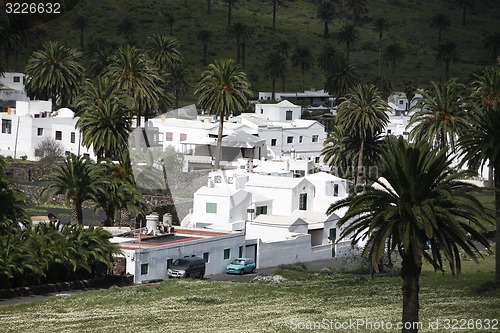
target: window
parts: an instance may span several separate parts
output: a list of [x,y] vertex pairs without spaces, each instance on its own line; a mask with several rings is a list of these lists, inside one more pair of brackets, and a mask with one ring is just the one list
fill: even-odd
[[43,128],[37,128],[37,135],[39,136],[43,136]]
[[315,157],[315,163],[318,164],[320,163],[320,157]]
[[88,159],[89,157],[90,159],[90,154],[89,153],[85,153],[84,152],[83,157]]
[[221,183],[221,176],[214,176],[214,183]]
[[4,120],[3,118],[2,123],[2,133],[7,134],[11,134],[12,125],[12,121],[10,120]]
[[55,134],[55,140],[60,140],[58,141],[62,140],[62,131],[56,131]]
[[170,269],[171,268],[173,263],[173,259],[167,259],[167,269]]
[[227,182],[229,184],[233,184],[233,177],[228,177]]
[[173,141],[173,133],[171,132],[166,132],[165,135],[165,141]]
[[203,252],[203,258],[206,264],[207,263],[209,262],[209,252],[205,252],[204,254]]
[[286,113],[286,119],[287,121],[291,120],[290,121],[292,120],[292,116],[293,112],[291,110],[287,110]]
[[339,186],[338,184],[334,184],[333,187],[333,193],[334,191],[333,195],[337,197],[339,194]]
[[387,134],[391,134],[392,133],[391,129],[388,129],[387,132]]
[[276,146],[277,140],[278,139],[271,139],[271,146]]
[[206,205],[206,213],[211,213],[216,214],[217,212],[217,203],[211,203],[207,202]]
[[[263,108],[260,109],[261,113],[262,115],[263,113]],[[268,99],[269,99],[269,98],[268,97]]]
[[312,142],[318,142],[318,135],[313,135],[312,138]]
[[301,193],[299,196],[299,210],[307,210],[307,193]]
[[13,79],[14,84],[15,83],[19,83],[20,81],[20,77],[18,76],[14,76]]
[[336,228],[330,228],[329,231],[329,241],[330,239],[333,243],[336,239]]
[[65,151],[65,156],[69,156],[70,155],[70,151]]
[[259,206],[257,207],[256,208],[256,216],[260,215],[261,214],[267,215],[267,206]]
[[180,139],[181,143],[182,141],[186,141],[187,139],[187,134],[181,133],[180,135]]
[[230,258],[230,249],[228,248],[229,249],[224,249],[224,260],[226,260]]
[[293,143],[293,136],[288,136],[287,139],[287,143],[289,144]]
[[303,136],[299,136],[299,143],[302,143],[303,141]]
[[404,103],[404,101],[403,100],[399,100],[399,105],[403,105]]
[[148,263],[144,263],[146,264],[141,264],[141,275],[147,275],[148,273]]
[[240,258],[243,257],[243,246],[240,246],[239,249],[239,255],[238,255]]
[[76,137],[75,132],[71,132],[71,139],[70,137],[71,143],[75,143],[75,139]]

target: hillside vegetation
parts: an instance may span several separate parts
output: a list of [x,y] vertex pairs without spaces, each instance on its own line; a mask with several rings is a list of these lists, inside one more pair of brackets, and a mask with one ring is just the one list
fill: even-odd
[[[485,36],[500,31],[498,24],[500,20],[500,2],[492,0],[470,1],[473,7],[466,10],[465,25],[462,25],[462,13],[457,0],[366,0],[368,11],[355,22],[359,32],[359,40],[352,48],[351,61],[357,68],[362,79],[371,81],[376,77],[378,70],[379,35],[370,28],[375,18],[386,18],[391,25],[383,37],[384,46],[396,41],[403,47],[405,58],[395,71],[393,88],[402,90],[405,80],[424,85],[431,80],[438,80],[444,76],[444,65],[436,62],[436,52],[438,45],[438,31],[430,26],[431,17],[441,13],[449,17],[450,25],[443,33],[442,41],[452,41],[457,45],[458,61],[450,65],[450,75],[460,77],[463,81],[480,66],[496,63],[484,47]],[[62,40],[79,48],[80,33],[72,24],[75,17],[82,15],[88,18],[88,26],[84,33],[86,46],[97,38],[102,38],[111,43],[121,44],[125,43],[124,35],[117,35],[117,24],[126,18],[136,23],[136,32],[131,39],[139,46],[143,45],[146,37],[158,32],[169,33],[170,29],[166,16],[171,15],[174,19],[172,30],[173,36],[179,39],[184,60],[191,74],[191,82],[195,82],[204,68],[202,61],[202,44],[196,37],[200,30],[209,30],[214,34],[213,43],[208,48],[208,62],[221,58],[236,57],[236,41],[227,38],[227,1],[211,0],[211,14],[207,15],[207,0],[81,0],[71,12],[42,26],[46,33],[42,40]],[[323,39],[323,24],[317,17],[317,1],[291,0],[281,0],[277,10],[276,33],[272,32],[272,0],[238,0],[232,11],[232,23],[240,22],[250,26],[253,32],[246,45],[246,70],[254,91],[271,90],[271,81],[264,78],[263,63],[266,55],[275,48],[280,41],[286,40],[289,44],[289,56],[297,45],[309,46],[316,60],[325,44],[336,48],[338,53],[345,51],[345,46],[338,41],[338,32],[344,24],[351,22],[351,18],[341,0],[333,1],[335,5],[335,18],[329,27],[330,39]],[[324,77],[316,62],[306,73],[306,88],[322,89]],[[300,71],[288,61],[289,70],[286,82],[286,90],[300,90]],[[17,61],[11,61],[10,66],[22,71],[27,56],[34,49],[31,47],[21,52]],[[390,64],[383,63],[382,76],[390,80],[393,74]],[[192,99],[192,93],[185,97],[187,103]]]

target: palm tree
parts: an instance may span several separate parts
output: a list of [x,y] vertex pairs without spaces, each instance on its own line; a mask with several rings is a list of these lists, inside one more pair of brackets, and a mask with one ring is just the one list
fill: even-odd
[[169,32],[170,36],[173,36],[173,27],[175,24],[176,20],[175,16],[171,13],[170,12],[166,12],[165,14],[164,12],[164,20],[165,24],[169,27]]
[[323,39],[328,39],[329,37],[329,29],[328,25],[333,21],[335,15],[333,3],[329,0],[321,2],[317,8],[317,18],[318,18],[323,22],[324,28],[323,35]]
[[281,0],[271,0],[273,8],[273,12],[272,27],[272,32],[275,33],[276,31],[276,14],[278,5],[282,5],[282,4]]
[[293,66],[299,67],[301,71],[301,86],[302,92],[304,89],[304,81],[305,71],[311,67],[314,62],[314,58],[309,47],[300,45],[298,45],[295,49],[291,57],[291,59]]
[[127,149],[128,138],[131,131],[131,119],[129,110],[123,104],[114,102],[110,100],[106,100],[95,104],[95,110],[88,110],[82,113],[81,117],[77,121],[76,126],[82,134],[82,145],[88,148],[92,146],[97,157],[115,158],[120,150]]
[[347,10],[351,13],[352,19],[353,24],[356,24],[361,15],[365,14],[368,10],[368,6],[367,5],[366,0],[344,0],[344,4]]
[[379,59],[378,66],[378,76],[381,76],[381,68],[382,48],[383,44],[382,40],[383,36],[383,33],[388,31],[391,25],[390,24],[385,18],[376,18],[372,23],[371,31],[375,32],[379,34],[379,55],[378,61]]
[[465,25],[465,18],[467,9],[472,9],[473,7],[472,2],[474,1],[472,0],[455,0],[462,11],[462,25]]
[[95,185],[98,180],[97,175],[93,170],[94,163],[90,159],[70,154],[66,159],[62,165],[58,165],[54,167],[53,172],[49,177],[47,184],[43,189],[40,195],[41,200],[47,202],[51,200],[56,195],[60,194],[65,196],[70,201],[72,208],[72,212],[71,219],[72,223],[83,224],[83,218],[82,205],[85,200],[90,199],[95,190]]
[[201,30],[197,35],[197,40],[199,40],[203,45],[203,65],[207,67],[207,54],[208,46],[212,44],[214,36],[212,32],[207,30]]
[[448,80],[449,76],[449,67],[451,63],[454,63],[458,61],[458,55],[457,46],[455,43],[451,42],[448,41],[439,45],[438,50],[436,57],[436,60],[441,63],[445,63],[445,80]]
[[72,27],[80,32],[80,49],[83,50],[84,48],[84,33],[85,29],[87,29],[89,25],[89,22],[87,17],[83,15],[78,15],[73,19],[72,23]]
[[237,0],[224,0],[224,1],[228,7],[227,22],[227,29],[229,29],[231,27],[232,11],[233,8],[236,8]]
[[441,45],[442,39],[442,32],[446,31],[450,26],[451,25],[450,21],[449,16],[442,14],[438,14],[430,18],[430,27],[434,29],[438,30],[438,40]]
[[334,67],[335,63],[337,60],[337,50],[332,45],[326,44],[323,48],[320,54],[317,59],[319,68],[325,73],[329,73],[332,68]]
[[[330,214],[341,208],[348,208],[347,212],[336,224],[343,229],[340,237],[352,237],[352,243],[356,244],[361,238],[367,240],[363,253],[368,256],[372,266],[372,270],[376,270],[377,264],[387,248],[387,254],[397,251],[402,260],[401,275],[403,282],[402,332],[419,332],[414,323],[419,322],[419,289],[421,269],[424,259],[432,265],[435,270],[444,271],[443,257],[448,261],[452,272],[461,273],[461,250],[477,261],[476,254],[479,250],[475,241],[488,248],[488,242],[478,230],[484,230],[482,223],[487,217],[486,210],[474,194],[479,189],[473,185],[457,180],[469,174],[465,172],[456,173],[450,168],[452,161],[446,149],[431,148],[426,142],[411,144],[400,138],[387,138],[386,149],[382,152],[379,176],[369,179],[375,183],[372,187],[367,185],[362,193],[354,193],[347,198],[331,205],[326,213]],[[424,251],[426,245],[430,245],[430,250]]]
[[[285,59],[285,69],[288,67],[288,56],[289,58],[290,45],[288,41],[284,40],[283,40],[278,43],[276,47],[276,51],[282,55]],[[283,75],[281,78],[282,83],[282,87],[281,89],[284,93],[285,89],[286,77],[286,69],[283,73]]]
[[496,68],[487,68],[480,74],[475,75],[474,80],[471,85],[474,102],[474,106],[469,110],[470,122],[470,126],[464,134],[458,141],[463,149],[463,155],[471,168],[478,169],[488,163],[490,167],[490,177],[494,178],[495,196],[496,220],[496,240],[495,277],[497,281],[500,281],[500,244],[500,134],[498,130],[500,123],[500,70],[497,66]]
[[210,15],[211,13],[211,0],[207,0],[207,14]]
[[168,95],[164,93],[163,87],[164,83],[158,72],[158,68],[150,58],[139,49],[133,46],[127,45],[118,50],[112,57],[107,72],[113,79],[117,81],[117,87],[133,98],[134,103],[133,108],[135,109],[137,118],[137,127],[140,127],[141,122],[140,117],[158,109],[159,106],[164,98],[169,99]]
[[180,65],[182,61],[182,56],[179,50],[180,45],[177,39],[163,34],[155,34],[147,39],[147,50],[150,57],[158,68],[163,73],[167,72],[170,68],[175,67]]
[[114,104],[120,104],[127,108],[131,107],[132,103],[131,97],[123,93],[117,86],[117,81],[107,76],[100,76],[92,81],[86,81],[79,96],[74,101],[73,106],[75,110],[75,114],[78,116],[85,112],[91,112],[96,111],[99,107],[107,101],[111,101]]
[[404,92],[408,101],[407,105],[406,106],[406,110],[409,110],[411,106],[413,100],[417,91],[417,86],[411,81],[406,81],[404,85]]
[[243,70],[245,69],[246,63],[246,49],[247,41],[251,38],[253,34],[253,30],[250,26],[246,25],[243,25],[243,29],[241,32],[241,65]]
[[251,37],[253,32],[251,28],[247,25],[242,23],[237,22],[232,25],[228,31],[229,38],[235,38],[237,46],[237,58],[236,56],[237,63],[241,64],[242,68],[245,69],[246,48],[246,44],[247,40]]
[[387,103],[381,98],[377,89],[373,84],[360,84],[351,89],[339,106],[337,117],[337,123],[345,128],[350,129],[352,135],[359,137],[360,142],[357,168],[358,172],[356,182],[357,186],[362,184],[363,160],[364,148],[367,137],[374,137],[382,131],[389,120],[387,113],[388,107]]
[[358,81],[358,75],[356,69],[349,62],[345,56],[339,56],[334,63],[332,68],[326,73],[325,90],[331,94],[337,97],[337,101],[344,96]]
[[124,36],[125,39],[128,44],[132,43],[132,39],[137,33],[139,29],[135,21],[128,17],[123,19],[118,23],[117,28],[117,34],[121,36]]
[[191,86],[189,78],[189,72],[182,66],[178,66],[170,69],[170,71],[167,77],[167,84],[173,92],[175,99],[175,109],[179,108],[179,102],[180,96],[186,93]]
[[272,100],[275,100],[276,82],[277,78],[282,78],[285,74],[286,70],[286,66],[285,59],[279,52],[273,52],[268,54],[264,63],[264,74],[266,79],[272,79]]
[[229,58],[224,60],[217,60],[208,66],[207,70],[203,72],[201,78],[196,87],[195,94],[199,95],[198,100],[198,104],[210,113],[218,115],[220,119],[217,143],[217,150],[214,167],[215,169],[219,169],[220,164],[223,127],[224,117],[228,115],[233,111],[240,111],[245,108],[252,93],[246,74],[242,71],[234,61]]
[[431,82],[431,88],[422,92],[422,96],[416,99],[417,103],[414,108],[418,110],[411,118],[407,128],[414,126],[410,133],[410,139],[418,141],[427,141],[433,146],[441,148],[449,147],[454,151],[459,136],[464,135],[469,126],[466,111],[465,86],[457,82],[457,79],[452,79],[444,83]]
[[404,61],[405,57],[405,52],[402,46],[398,43],[392,43],[385,48],[383,56],[385,61],[391,64],[393,81],[395,80],[395,77],[396,67]]
[[338,34],[338,40],[340,43],[344,43],[346,46],[346,51],[347,59],[349,62],[351,48],[359,39],[359,34],[357,30],[353,25],[347,24],[341,28],[341,29]]
[[349,131],[345,127],[335,124],[332,128],[332,130],[323,144],[323,148],[321,152],[324,162],[330,166],[332,170],[335,170],[335,174],[343,178],[351,177],[347,174],[355,163],[359,145],[353,137],[349,135]]
[[493,59],[493,61],[497,61],[499,56],[500,46],[500,32],[498,32],[487,35],[484,40],[483,45],[486,50],[488,50]]
[[81,53],[75,49],[65,46],[58,42],[48,42],[43,45],[42,50],[34,52],[28,61],[25,71],[27,80],[25,88],[28,94],[31,98],[42,99],[52,99],[54,109],[58,103],[61,107],[68,107],[73,97],[78,93],[78,88],[83,79],[84,69],[80,62],[81,60]]

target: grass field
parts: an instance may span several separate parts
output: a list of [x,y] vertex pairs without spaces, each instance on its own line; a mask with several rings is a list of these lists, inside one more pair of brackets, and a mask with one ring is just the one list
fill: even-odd
[[[324,269],[320,272],[280,271],[289,280],[281,284],[274,284],[251,282],[240,283],[191,280],[167,281],[155,286],[140,286],[128,288],[114,287],[105,291],[94,291],[67,297],[53,297],[43,302],[0,308],[0,332],[104,332],[108,333],[147,332],[280,332],[311,331],[306,329],[315,323],[334,325],[322,328],[333,327],[354,320],[366,320],[355,330],[329,330],[339,332],[390,332],[366,325],[379,325],[383,321],[386,328],[389,323],[396,325],[401,315],[401,279],[397,274],[377,276],[372,280],[369,275]],[[421,332],[478,332],[478,323],[485,325],[490,319],[490,325],[500,318],[500,286],[492,283],[494,275],[494,256],[488,256],[478,264],[465,260],[462,274],[458,277],[434,272],[428,267],[424,269],[421,280],[420,311]],[[445,329],[446,319],[466,320],[472,329]],[[439,320],[439,330],[429,329],[429,323],[435,324]]]

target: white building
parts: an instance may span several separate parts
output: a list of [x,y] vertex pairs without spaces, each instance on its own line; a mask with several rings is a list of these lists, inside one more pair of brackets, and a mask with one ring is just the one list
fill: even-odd
[[28,101],[29,99],[26,94],[24,87],[24,74],[17,72],[5,72],[0,78],[0,101],[4,101],[6,103],[10,106],[14,106],[16,101]]
[[[335,97],[334,97],[323,90],[307,90],[303,92],[275,92],[275,101],[281,101],[287,99],[292,99],[300,101],[313,107],[321,106],[326,107],[333,107],[335,103]],[[259,92],[259,100],[271,100],[272,96],[272,92]]]
[[280,122],[291,121],[301,118],[301,107],[290,102],[286,100],[284,100],[276,104],[255,104],[255,111],[254,116],[268,121],[275,121]]
[[134,275],[134,283],[140,283],[150,281],[167,279],[167,270],[175,259],[184,257],[197,256],[204,258],[206,262],[206,275],[220,274],[224,272],[227,265],[236,258],[245,256],[245,238],[243,232],[229,232],[190,228],[175,227],[173,232],[160,234],[155,236],[142,234],[138,230],[113,237],[110,242],[119,244],[126,261],[126,273]]
[[70,109],[64,108],[53,112],[51,109],[51,102],[45,101],[16,101],[16,108],[9,109],[8,112],[0,112],[0,118],[2,126],[0,134],[0,155],[18,158],[25,155],[29,161],[38,159],[34,154],[36,146],[44,139],[49,138],[61,143],[64,150],[67,154],[72,153],[86,155],[92,158],[95,158],[92,148],[88,149],[80,146],[81,138],[80,132],[75,127],[78,118],[74,118],[74,113]]

